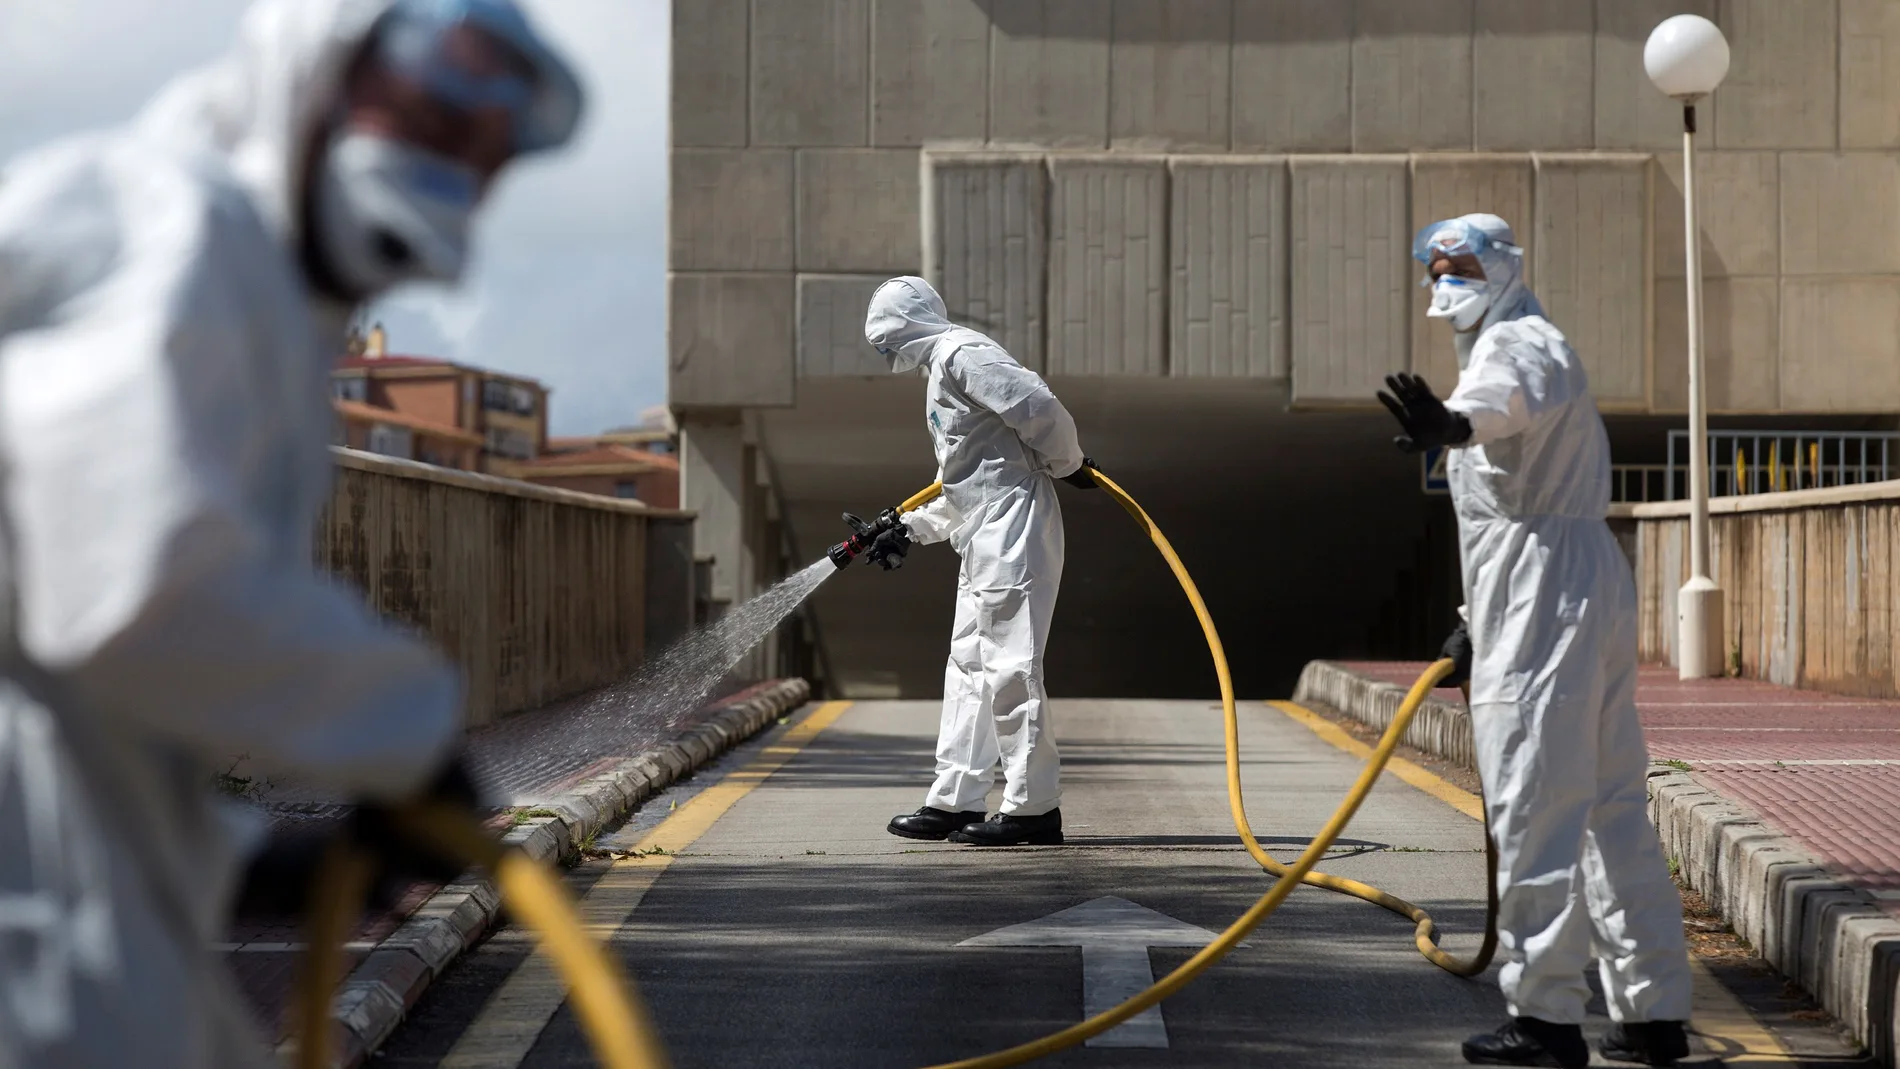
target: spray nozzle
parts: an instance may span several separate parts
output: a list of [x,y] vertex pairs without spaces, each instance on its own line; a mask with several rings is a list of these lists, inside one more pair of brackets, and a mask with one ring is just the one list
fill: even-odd
[[841,569],[849,565],[858,555],[871,546],[878,532],[873,525],[850,513],[843,513],[843,520],[854,532],[851,538],[830,547],[827,554],[836,567]]
[[842,569],[863,553],[869,551],[868,563],[875,563],[888,570],[900,567],[910,544],[899,514],[895,508],[888,508],[873,522],[868,522],[853,514],[843,513],[843,520],[854,532],[850,538],[831,547],[826,553],[836,567]]

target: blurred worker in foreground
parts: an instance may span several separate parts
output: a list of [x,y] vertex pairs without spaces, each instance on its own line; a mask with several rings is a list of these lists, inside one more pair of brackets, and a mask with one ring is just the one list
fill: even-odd
[[[1039,376],[1021,365],[990,337],[949,322],[942,299],[924,279],[903,276],[886,282],[872,295],[865,336],[898,373],[927,369],[926,413],[944,491],[937,499],[905,516],[873,553],[948,540],[961,557],[955,618],[938,742],[936,778],[920,810],[893,818],[887,830],[907,838],[993,845],[1062,843],[1059,759],[1048,711],[1042,666],[1064,561],[1064,530],[1053,478],[1090,490],[1096,487],[1071,416]],[[1006,786],[998,814],[986,822],[984,804],[1000,761]]]
[[1608,528],[1609,448],[1583,366],[1523,281],[1522,253],[1509,226],[1494,215],[1472,215],[1425,228],[1413,248],[1435,288],[1430,315],[1451,321],[1461,370],[1458,386],[1443,404],[1417,376],[1393,375],[1380,398],[1403,425],[1402,449],[1449,447],[1448,475],[1459,524],[1467,619],[1445,648],[1468,672],[1476,752],[1498,854],[1500,981],[1513,1021],[1464,1043],[1465,1059],[1478,1064],[1585,1066],[1590,1055],[1580,1027],[1590,995],[1583,972],[1594,950],[1613,1027],[1600,1046],[1608,1059],[1665,1066],[1686,1055],[1691,986],[1679,899],[1646,811],[1647,753],[1634,699],[1637,675],[1636,601],[1631,568]]
[[[261,850],[262,814],[238,811],[211,788],[215,768],[242,754],[261,768],[376,804],[430,798],[474,804],[458,754],[461,694],[453,667],[314,570],[312,536],[331,481],[329,376],[352,307],[405,280],[456,280],[463,267],[470,219],[495,173],[514,156],[565,142],[581,107],[579,86],[507,0],[263,0],[246,16],[236,48],[221,61],[176,80],[129,126],[52,145],[11,162],[0,185],[0,719],[0,1066],[262,1067],[274,1063],[210,944],[221,937],[246,861],[258,899],[291,905],[314,870],[308,843],[284,839]],[[385,849],[384,874],[403,871],[404,843],[364,835]]]

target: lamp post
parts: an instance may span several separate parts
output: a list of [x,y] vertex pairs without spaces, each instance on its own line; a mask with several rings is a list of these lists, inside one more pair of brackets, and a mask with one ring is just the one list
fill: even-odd
[[1690,419],[1691,576],[1678,595],[1678,666],[1681,679],[1709,678],[1724,675],[1723,595],[1710,575],[1709,465],[1703,343],[1702,284],[1695,164],[1696,102],[1716,90],[1729,69],[1730,49],[1718,26],[1701,16],[1679,15],[1662,22],[1649,37],[1644,52],[1645,70],[1659,90],[1684,104],[1683,185],[1685,216],[1689,415]]

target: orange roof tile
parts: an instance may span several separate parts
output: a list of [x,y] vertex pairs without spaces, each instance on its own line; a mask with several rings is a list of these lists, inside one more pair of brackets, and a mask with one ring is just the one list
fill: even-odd
[[[669,455],[659,454],[612,444],[575,450],[545,452],[533,460],[521,462],[521,467],[539,469],[582,467],[623,466],[630,470],[678,470],[678,459]],[[563,439],[550,439],[550,448]],[[592,439],[582,440],[591,443]]]
[[379,367],[428,367],[457,368],[461,366],[450,361],[438,358],[391,355],[377,357],[345,355],[339,358],[334,367],[339,370],[352,370]]
[[453,440],[467,444],[480,445],[484,442],[481,436],[450,425],[436,423],[411,415],[354,401],[334,399],[335,410],[347,421],[373,422],[402,427],[432,437]]

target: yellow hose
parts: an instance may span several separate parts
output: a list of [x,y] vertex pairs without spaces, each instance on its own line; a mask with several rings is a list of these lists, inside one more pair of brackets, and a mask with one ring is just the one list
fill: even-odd
[[304,1069],[330,1069],[332,1033],[329,1012],[331,995],[341,979],[342,944],[346,941],[369,888],[371,872],[368,860],[339,841],[331,846],[322,862],[315,895],[309,906],[306,927],[307,950],[300,963],[295,1006],[299,1028],[298,1065]]
[[[1430,692],[1455,669],[1451,660],[1438,661],[1413,685],[1351,791],[1332,818],[1292,867],[1282,865],[1259,844],[1246,815],[1239,769],[1238,718],[1230,671],[1218,632],[1194,582],[1161,530],[1125,490],[1099,470],[1089,469],[1093,478],[1142,526],[1168,564],[1196,613],[1215,665],[1224,711],[1227,782],[1232,820],[1250,855],[1279,880],[1244,914],[1204,949],[1144,992],[1107,1011],[1032,1042],[978,1057],[934,1066],[929,1069],[1005,1069],[1065,1049],[1112,1028],[1175,993],[1237,945],[1302,882],[1357,897],[1401,914],[1416,923],[1415,943],[1427,960],[1459,976],[1473,976],[1483,971],[1495,951],[1495,855],[1487,833],[1487,867],[1491,875],[1486,931],[1479,953],[1470,961],[1456,958],[1435,945],[1435,926],[1428,912],[1409,902],[1364,883],[1315,871],[1316,863],[1348,824],[1381,773],[1416,712]],[[939,482],[912,497],[900,511],[921,507],[942,490]]]
[[[1090,468],[1091,477],[1111,495],[1149,536],[1178,581],[1198,619],[1215,666],[1225,720],[1226,773],[1231,815],[1235,828],[1251,856],[1270,873],[1285,880],[1292,870],[1271,856],[1258,841],[1246,815],[1240,771],[1237,709],[1229,666],[1215,625],[1196,585],[1168,540],[1144,509],[1125,490],[1099,470]],[[1456,975],[1467,977],[1482,973],[1494,955],[1496,946],[1495,916],[1496,912],[1495,852],[1487,831],[1488,911],[1483,943],[1472,959],[1459,959],[1437,946],[1435,923],[1427,911],[1410,902],[1365,883],[1316,871],[1302,875],[1304,883],[1358,898],[1404,916],[1415,923],[1415,943],[1421,954],[1434,964]],[[909,499],[898,510],[906,513],[927,503],[942,491],[938,481]]]
[[942,490],[942,482],[934,482],[923,490],[914,495],[896,508],[900,514],[908,513],[924,506],[941,494]]
[[1434,664],[1413,687],[1341,805],[1283,877],[1211,943],[1145,991],[1111,1009],[1072,1026],[1030,1042],[990,1054],[934,1066],[929,1069],[1003,1069],[1060,1051],[1100,1034],[1174,994],[1236,946],[1297,888],[1349,823],[1378,779],[1410,720],[1435,685],[1453,670],[1452,661],[1442,660]]
[[[1449,659],[1435,662],[1411,688],[1344,801],[1292,866],[1282,865],[1259,844],[1245,813],[1239,767],[1238,717],[1229,667],[1215,625],[1192,579],[1162,532],[1124,489],[1098,470],[1090,469],[1092,477],[1142,526],[1167,562],[1199,618],[1216,669],[1225,721],[1226,771],[1232,819],[1250,855],[1278,880],[1241,917],[1189,960],[1137,996],[1077,1024],[1022,1045],[929,1069],[1003,1069],[1063,1050],[1110,1029],[1176,993],[1242,941],[1302,883],[1352,895],[1413,919],[1418,950],[1436,965],[1462,977],[1478,974],[1495,950],[1495,854],[1486,835],[1490,894],[1484,943],[1473,960],[1457,959],[1436,946],[1434,921],[1423,908],[1364,883],[1314,871],[1316,865],[1353,818],[1381,774],[1424,699],[1455,667]],[[609,1069],[663,1069],[668,1064],[650,1020],[629,979],[588,935],[558,879],[516,851],[505,851],[465,814],[442,808],[402,814],[412,829],[495,874],[509,908],[544,937],[542,945],[566,978],[601,1063]],[[337,980],[337,964],[350,917],[368,882],[368,863],[340,852],[331,858],[318,898],[299,996],[301,1069],[328,1069],[328,998]],[[915,511],[939,495],[942,485],[936,482],[903,503],[898,512]]]
[[[519,851],[505,848],[466,813],[441,805],[403,810],[397,818],[412,832],[473,865],[488,869],[494,876],[504,902],[517,919],[542,935],[541,947],[566,980],[578,1014],[601,1065],[610,1069],[668,1069],[670,1064],[645,1007],[629,977],[589,933],[559,878]],[[367,890],[371,868],[367,859],[339,844],[327,860],[311,916],[310,935],[297,994],[299,1069],[331,1069],[329,1001],[339,979],[341,947]]]

